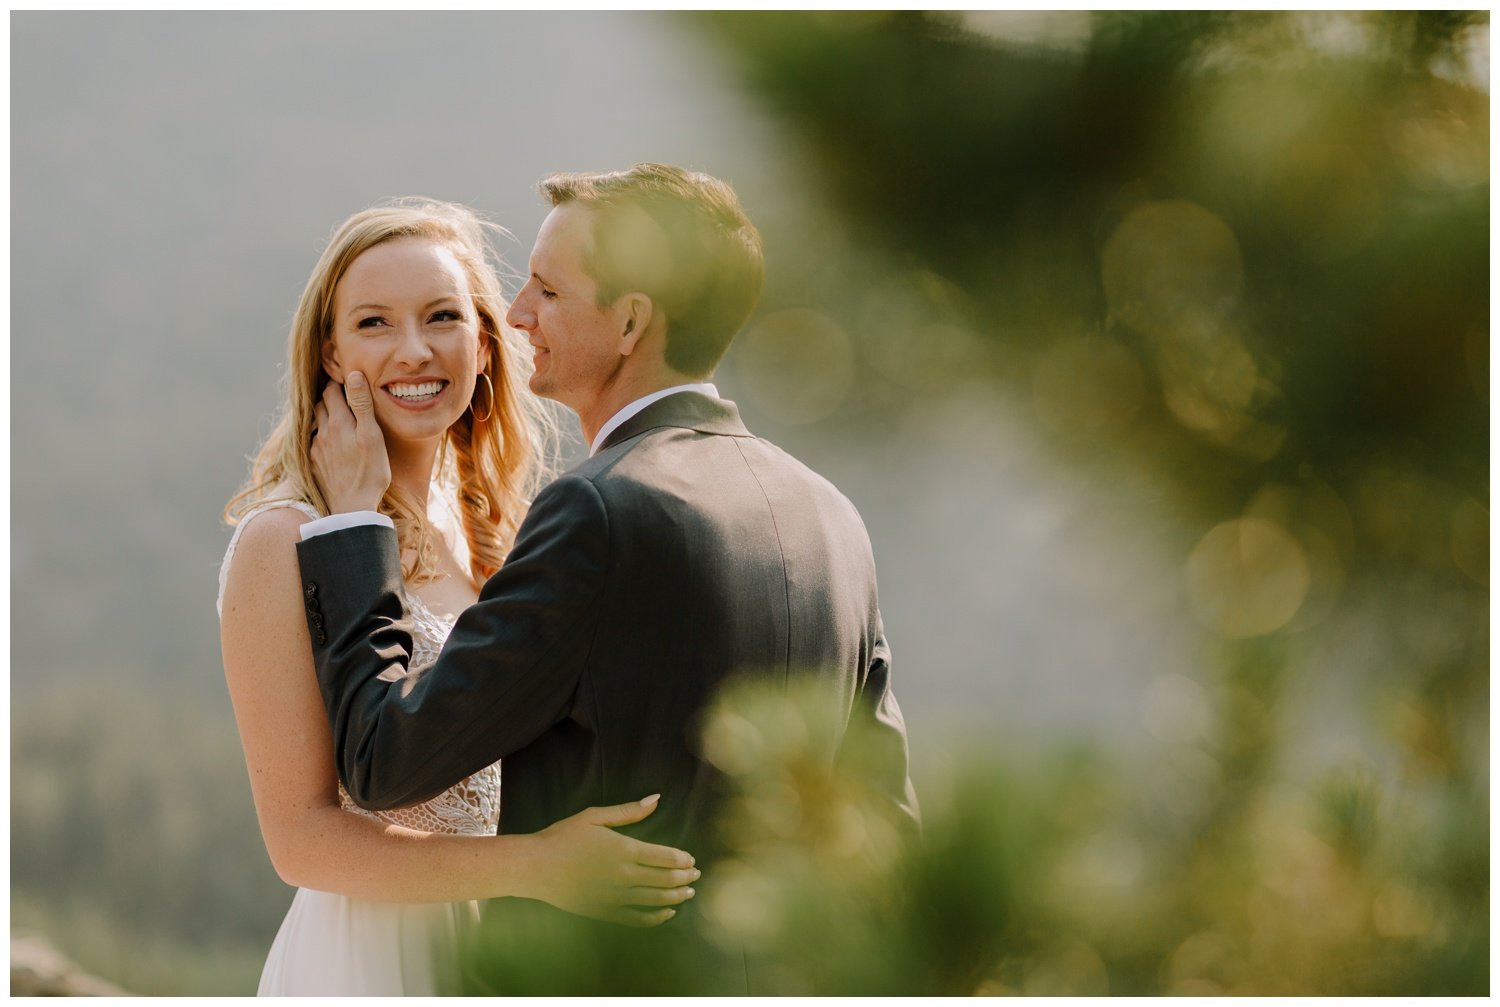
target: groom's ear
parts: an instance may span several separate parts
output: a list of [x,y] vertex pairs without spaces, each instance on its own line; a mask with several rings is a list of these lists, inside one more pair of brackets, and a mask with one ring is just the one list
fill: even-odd
[[341,365],[338,360],[337,350],[332,339],[324,339],[321,348],[321,355],[324,372],[335,382],[342,384],[344,380],[344,373]]
[[621,298],[621,328],[619,349],[622,356],[629,356],[636,348],[650,327],[654,316],[654,306],[650,297],[642,293],[628,293]]

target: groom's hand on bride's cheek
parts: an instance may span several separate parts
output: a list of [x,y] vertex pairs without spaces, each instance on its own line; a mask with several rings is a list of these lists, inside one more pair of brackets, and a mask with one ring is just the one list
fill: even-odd
[[372,392],[362,372],[348,373],[346,386],[330,380],[315,408],[315,426],[310,451],[313,470],[331,514],[376,509],[390,484],[391,471],[383,435],[375,417]]

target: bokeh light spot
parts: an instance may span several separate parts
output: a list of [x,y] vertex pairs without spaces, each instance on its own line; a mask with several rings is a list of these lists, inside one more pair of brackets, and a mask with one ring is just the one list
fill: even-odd
[[1170,992],[1181,995],[1222,993],[1222,986],[1229,981],[1230,967],[1236,956],[1232,942],[1222,934],[1211,930],[1194,934],[1182,942],[1173,952],[1168,964],[1168,974],[1171,985]]
[[1286,628],[1291,631],[1303,631],[1319,624],[1331,614],[1343,593],[1348,563],[1355,550],[1354,530],[1348,509],[1338,494],[1324,483],[1313,481],[1303,487],[1280,484],[1268,484],[1260,489],[1245,508],[1244,516],[1263,518],[1280,526],[1299,541],[1305,550],[1310,576],[1308,595]]
[[1119,341],[1102,337],[1086,337],[1064,341],[1050,350],[1033,371],[1033,398],[1038,417],[1051,429],[1066,436],[1089,437],[1122,432],[1138,414],[1144,401],[1145,378],[1135,354]]
[[705,887],[703,898],[703,914],[715,927],[708,932],[712,937],[716,931],[730,940],[741,940],[752,945],[763,945],[773,940],[781,923],[779,908],[782,904],[774,882],[751,866],[739,861],[725,861],[716,866],[713,885]]
[[1204,738],[1213,723],[1205,691],[1198,683],[1180,674],[1164,674],[1153,679],[1141,701],[1140,716],[1142,726],[1157,740],[1173,744],[1190,744]]
[[1281,628],[1294,616],[1307,595],[1311,578],[1304,548],[1278,524],[1259,518],[1242,518],[1221,523],[1204,536],[1187,559],[1186,572],[1189,599],[1195,616],[1205,625],[1232,639],[1269,634]]
[[1237,334],[1215,320],[1201,315],[1189,315],[1159,332],[1158,351],[1167,404],[1179,421],[1189,428],[1209,432],[1237,422],[1251,404],[1261,381],[1260,370]]
[[1096,950],[1079,940],[1044,956],[1027,971],[1024,983],[1024,995],[1031,996],[1107,995],[1109,991],[1108,970]]
[[1429,190],[1464,189],[1486,184],[1489,177],[1489,135],[1483,125],[1489,117],[1474,114],[1484,99],[1477,95],[1465,95],[1441,83],[1434,83],[1426,93],[1416,94],[1400,108],[1391,130],[1390,143],[1397,161],[1413,184]]
[[730,711],[720,711],[706,725],[703,742],[705,758],[730,775],[740,775],[759,767],[765,756],[766,743],[760,729],[746,717]]
[[[824,314],[806,309],[788,309],[767,316],[735,342],[734,361],[748,397],[761,409],[785,424],[811,424],[836,412],[845,402],[854,384],[854,356],[851,342],[845,331]],[[912,353],[920,353],[920,346],[912,346]]]
[[966,374],[982,360],[982,343],[961,321],[968,312],[968,297],[952,283],[929,271],[916,271],[902,277],[903,282],[875,286],[863,299],[859,323],[859,355],[880,375],[898,386],[920,392],[938,392],[950,389],[956,376]]
[[1231,229],[1214,214],[1188,200],[1149,202],[1135,209],[1117,226],[1105,245],[1100,259],[1104,288],[1111,313],[1138,331],[1152,335],[1174,326],[1184,315],[1221,314],[1237,303],[1243,283],[1243,266],[1238,243]]

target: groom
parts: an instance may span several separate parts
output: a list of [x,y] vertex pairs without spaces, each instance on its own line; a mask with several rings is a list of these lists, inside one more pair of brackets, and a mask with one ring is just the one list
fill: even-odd
[[[340,778],[357,803],[377,810],[424,800],[495,760],[503,760],[502,832],[534,832],[585,807],[619,804],[660,791],[660,805],[631,835],[694,852],[709,887],[720,839],[712,830],[726,790],[723,775],[701,754],[695,729],[722,684],[750,676],[779,689],[795,677],[819,678],[841,700],[833,737],[856,731],[875,739],[878,757],[860,761],[866,787],[915,830],[918,810],[908,777],[905,726],[891,688],[891,661],[878,610],[874,561],[864,527],[852,504],[824,479],[745,428],[735,407],[706,382],[759,297],[764,275],[760,239],[729,185],[708,176],[660,164],[639,164],[623,172],[550,175],[539,187],[553,206],[536,239],[527,281],[506,316],[535,350],[531,389],[576,411],[591,457],[539,493],[504,565],[459,620],[436,665],[405,695],[380,674],[410,654],[395,532],[342,512],[307,526],[299,550],[319,679],[332,725]],[[337,398],[314,455],[333,512],[373,511],[385,487],[373,457],[383,450],[365,385],[350,379],[351,418]],[[703,974],[695,992],[744,994],[763,990],[753,957],[702,944]],[[642,943],[687,940],[701,927],[692,901],[675,921],[642,934]]]

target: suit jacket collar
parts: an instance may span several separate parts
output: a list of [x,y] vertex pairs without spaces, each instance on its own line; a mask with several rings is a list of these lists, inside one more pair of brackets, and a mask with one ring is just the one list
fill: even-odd
[[752,436],[744,425],[734,402],[694,392],[684,391],[667,396],[646,407],[609,434],[600,446],[599,453],[650,430],[662,427],[680,427],[704,433],[728,436],[748,437]]

